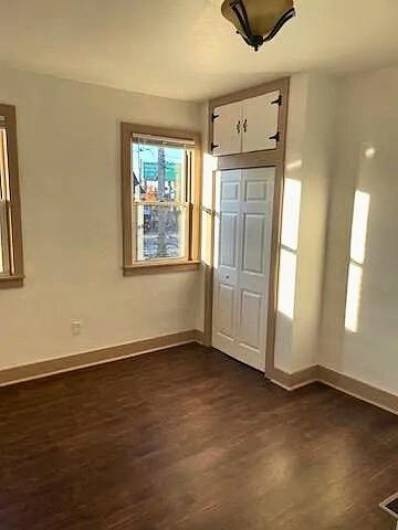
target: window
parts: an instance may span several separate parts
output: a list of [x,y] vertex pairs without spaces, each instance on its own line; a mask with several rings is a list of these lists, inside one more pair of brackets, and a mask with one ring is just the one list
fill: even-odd
[[23,280],[23,265],[20,208],[16,130],[15,107],[0,104],[0,288],[22,286]]
[[153,270],[183,270],[195,268],[198,264],[199,242],[199,202],[200,184],[199,180],[200,166],[199,138],[197,134],[149,127],[137,126],[124,123],[122,127],[122,178],[124,238],[124,268],[126,275]]

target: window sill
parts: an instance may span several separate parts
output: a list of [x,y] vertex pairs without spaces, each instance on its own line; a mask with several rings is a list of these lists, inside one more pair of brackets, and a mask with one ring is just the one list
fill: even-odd
[[124,266],[124,276],[129,276],[151,274],[169,273],[176,272],[182,272],[195,271],[199,269],[200,265],[200,261],[188,261],[190,262],[164,263],[156,263],[150,264],[146,263],[144,264]]
[[0,276],[0,289],[19,288],[23,286],[24,281],[24,277],[22,276]]

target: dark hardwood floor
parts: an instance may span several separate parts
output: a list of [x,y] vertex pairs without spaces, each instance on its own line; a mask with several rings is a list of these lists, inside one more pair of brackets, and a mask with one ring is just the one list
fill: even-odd
[[398,489],[398,417],[318,384],[289,393],[268,382],[258,373],[214,351],[194,344],[102,366],[0,389],[0,530],[111,530],[308,530],[317,529],[381,530],[390,528],[389,520],[378,508],[378,503]]

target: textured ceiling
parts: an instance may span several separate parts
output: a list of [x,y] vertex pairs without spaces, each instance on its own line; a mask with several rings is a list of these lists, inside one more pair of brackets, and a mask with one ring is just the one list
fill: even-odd
[[337,72],[366,69],[378,65],[391,64],[398,59],[398,0],[296,0],[297,17],[286,25],[276,39],[255,53],[244,44],[220,13],[220,0],[0,0],[0,61],[8,65],[33,71],[140,92],[188,100],[198,100],[228,92],[281,75],[310,69]]

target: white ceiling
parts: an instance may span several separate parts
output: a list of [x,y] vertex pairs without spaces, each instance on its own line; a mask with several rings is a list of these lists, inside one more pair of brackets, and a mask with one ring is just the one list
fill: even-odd
[[398,0],[296,0],[297,17],[286,25],[276,39],[255,53],[235,34],[233,28],[220,14],[221,0],[0,0],[0,61],[15,67],[139,92],[189,100],[198,100],[225,93],[285,74],[310,69],[343,72],[392,63],[398,59]]

